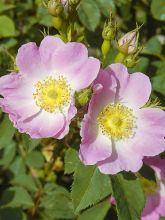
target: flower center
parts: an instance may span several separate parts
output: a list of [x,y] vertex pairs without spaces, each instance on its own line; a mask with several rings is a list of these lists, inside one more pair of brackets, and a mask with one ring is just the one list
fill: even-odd
[[127,107],[121,104],[111,104],[107,106],[106,106],[99,114],[97,118],[98,123],[101,129],[103,134],[109,136],[107,137],[113,138],[117,140],[124,139],[131,137],[133,135],[135,126],[135,118],[133,114],[132,109],[130,109]]
[[140,177],[140,182],[141,182],[145,193],[147,194],[151,194],[156,192],[159,187],[157,183],[155,181],[146,179],[145,177],[141,176]]
[[51,76],[46,79],[47,80],[39,81],[35,84],[36,91],[33,95],[34,99],[35,99],[36,105],[48,112],[52,113],[57,110],[69,104],[69,103],[71,99],[71,89],[68,83],[64,77],[63,76],[59,76],[57,79],[53,79]]

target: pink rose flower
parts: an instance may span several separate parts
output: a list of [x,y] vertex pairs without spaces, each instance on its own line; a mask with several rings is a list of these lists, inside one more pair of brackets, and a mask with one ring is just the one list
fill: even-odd
[[24,132],[28,134],[33,138],[53,137],[58,139],[62,138],[68,133],[70,121],[75,115],[77,111],[74,105],[74,93],[90,85],[97,76],[100,67],[100,63],[97,59],[90,57],[88,59],[88,52],[86,47],[80,43],[65,43],[58,38],[52,36],[48,36],[44,38],[39,47],[35,43],[31,42],[24,45],[19,49],[16,59],[16,63],[19,69],[19,73],[11,73],[0,78],[0,94],[3,98],[0,99],[0,106],[5,112],[9,113],[9,116],[14,125],[20,132]]
[[144,156],[152,156],[157,155],[165,150],[165,143],[164,139],[165,133],[165,112],[157,108],[142,108],[148,100],[151,92],[151,84],[149,78],[142,73],[128,74],[127,68],[121,64],[112,64],[106,70],[101,70],[95,82],[95,90],[93,95],[89,104],[88,112],[83,119],[81,127],[81,133],[82,141],[80,147],[80,158],[83,163],[87,165],[96,164],[102,173],[109,174],[115,174],[123,170],[128,171],[137,172],[142,166],[142,160]]
[[[152,158],[148,158],[143,161],[152,168],[155,172],[157,183],[152,183],[150,180],[149,183],[147,185],[149,189],[149,191],[146,187],[146,204],[141,217],[141,220],[159,220],[161,216],[165,216],[165,160],[160,158],[159,156]],[[144,188],[145,190],[145,186],[144,184]]]

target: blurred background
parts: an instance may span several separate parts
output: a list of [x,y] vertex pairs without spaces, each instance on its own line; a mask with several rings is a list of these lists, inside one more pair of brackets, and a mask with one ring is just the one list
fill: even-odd
[[[64,155],[68,144],[78,149],[80,139],[75,130],[72,131],[75,138],[71,144],[66,138],[60,143],[56,140],[49,139],[39,140],[32,140],[27,134],[19,134],[5,114],[0,111],[0,220],[33,220],[75,219],[71,209],[69,195],[67,189],[69,190],[72,182],[72,175],[64,175]],[[84,29],[86,37],[86,43],[91,47],[90,52],[93,56],[101,57],[102,32],[104,24],[109,15],[109,11],[112,11],[119,28],[118,37],[122,36],[123,34],[136,28],[136,24],[143,25],[140,31],[140,43],[144,48],[141,53],[139,61],[135,67],[130,68],[130,72],[140,71],[148,75],[151,79],[153,86],[153,90],[152,97],[159,99],[162,105],[165,105],[165,38],[165,0],[82,0],[83,3],[77,8],[79,21],[78,25]],[[59,32],[53,26],[52,16],[49,14],[46,5],[48,3],[41,0],[0,0],[0,77],[16,69],[15,62],[15,58],[18,49],[21,45],[30,41],[35,41],[38,45],[43,38],[45,33],[54,35]],[[104,219],[117,219],[116,215],[113,209],[106,209],[105,215]],[[117,52],[114,47],[109,55],[108,64],[112,63]],[[57,187],[56,183],[61,186],[60,191],[64,199],[59,201],[59,194],[54,194]],[[76,218],[82,220],[89,220],[86,218],[80,217]]]

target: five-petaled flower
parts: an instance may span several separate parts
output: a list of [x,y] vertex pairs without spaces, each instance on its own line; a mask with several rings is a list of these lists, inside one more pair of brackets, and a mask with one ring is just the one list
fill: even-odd
[[165,160],[160,158],[161,157],[157,156],[152,158],[153,157],[147,158],[143,161],[155,171],[156,181],[150,181],[146,179],[142,179],[143,186],[146,193],[146,202],[145,207],[142,214],[141,219],[142,220],[159,220],[160,218],[160,216],[165,216]]
[[99,71],[100,65],[99,60],[88,56],[88,52],[86,47],[83,44],[74,42],[69,43],[65,43],[58,38],[52,36],[48,36],[44,38],[39,48],[35,43],[31,42],[24,45],[19,49],[16,59],[16,63],[19,69],[19,73],[11,73],[0,78],[0,94],[4,97],[0,99],[0,106],[5,112],[9,113],[9,117],[20,132],[24,132],[28,134],[33,138],[52,137],[60,139],[64,137],[69,132],[69,125],[71,120],[75,115],[77,111],[74,105],[74,93],[90,85],[95,79]]
[[165,134],[165,113],[163,110],[156,108],[145,108],[144,106],[149,99],[151,91],[151,84],[149,79],[145,74],[141,73],[128,74],[127,68],[121,64],[112,64],[106,70],[101,70],[95,82],[94,89],[94,93],[89,104],[88,112],[83,119],[81,127],[81,132],[82,142],[80,146],[80,158],[83,163],[87,165],[96,164],[102,173],[109,174],[114,174],[123,170],[135,172],[141,168],[142,164],[142,160],[144,156],[154,156],[165,150],[165,142],[164,138]]

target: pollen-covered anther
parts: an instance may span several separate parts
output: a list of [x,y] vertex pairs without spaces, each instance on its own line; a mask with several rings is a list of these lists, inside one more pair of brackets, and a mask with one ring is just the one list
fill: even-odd
[[56,111],[69,104],[71,99],[71,90],[70,86],[67,81],[63,76],[59,76],[59,77],[54,79],[55,78],[51,77],[51,76],[42,81],[38,81],[35,85],[36,91],[33,95],[34,98],[37,106],[46,111],[52,113]]
[[134,117],[132,109],[129,108],[121,104],[111,104],[107,106],[98,114],[97,120],[103,134],[109,136],[107,137],[113,138],[117,140],[129,138],[134,134],[134,129],[136,126],[136,124],[135,117]]

